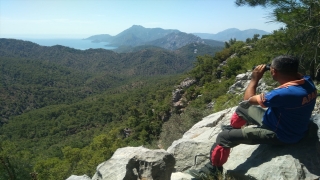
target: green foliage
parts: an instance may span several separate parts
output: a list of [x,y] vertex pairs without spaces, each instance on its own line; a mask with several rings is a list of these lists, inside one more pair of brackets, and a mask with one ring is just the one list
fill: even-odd
[[236,38],[232,38],[228,41],[230,42],[225,42],[225,48],[230,48],[230,46],[234,44],[236,42]]
[[211,56],[206,55],[204,56],[199,56],[198,55],[197,60],[195,63],[195,67],[190,71],[190,75],[196,78],[200,85],[201,83],[202,85],[215,79],[215,73],[214,71],[218,65],[218,61]]
[[233,76],[237,76],[236,75],[244,72],[246,71],[243,71],[242,67],[244,63],[244,60],[241,58],[235,57],[233,58],[228,60],[228,66],[226,66],[223,68],[225,77],[229,78]]
[[229,108],[236,106],[243,100],[243,95],[226,94],[219,96],[215,101],[214,111],[216,112]]
[[104,74],[99,74],[94,77],[89,73],[76,71],[56,64],[33,60],[14,58],[6,58],[0,57],[0,66],[1,70],[0,89],[1,94],[0,98],[1,106],[0,110],[2,123],[7,121],[10,116],[14,115],[18,115],[31,110],[51,105],[64,104],[70,104],[92,95],[100,93],[112,87],[116,87],[128,81],[123,78],[124,77]]
[[41,180],[44,179],[52,180],[55,179],[65,179],[67,176],[68,178],[68,173],[70,173],[69,169],[70,165],[67,161],[62,161],[59,159],[55,157],[44,160],[40,160],[34,169],[38,174],[37,178]]
[[271,16],[275,22],[279,22],[284,24],[286,28],[279,30],[284,32],[281,41],[282,46],[281,49],[286,49],[287,53],[297,55],[301,59],[302,69],[305,72],[311,75],[312,78],[315,77],[315,73],[318,68],[319,70],[317,63],[319,59],[320,41],[319,37],[320,33],[320,4],[318,0],[299,0],[295,1],[273,0],[267,0],[263,1],[257,0],[236,0],[236,4],[240,6],[246,5],[253,6],[258,6],[271,7],[273,10]]
[[31,153],[27,150],[22,150],[15,153],[14,153],[18,146],[16,143],[9,141],[0,141],[0,179],[19,180],[27,179],[25,178],[30,176],[29,174],[32,167],[29,163],[29,158],[32,157]]
[[228,48],[226,48],[221,51],[216,53],[215,55],[215,59],[217,59],[219,63],[223,62],[224,61],[228,59],[226,58],[228,58],[233,54],[232,49]]

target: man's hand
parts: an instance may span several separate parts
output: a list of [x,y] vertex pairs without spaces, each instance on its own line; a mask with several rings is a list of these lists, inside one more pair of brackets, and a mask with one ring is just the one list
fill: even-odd
[[257,82],[261,79],[265,71],[265,66],[267,65],[263,64],[261,65],[259,65],[252,71],[251,80]]

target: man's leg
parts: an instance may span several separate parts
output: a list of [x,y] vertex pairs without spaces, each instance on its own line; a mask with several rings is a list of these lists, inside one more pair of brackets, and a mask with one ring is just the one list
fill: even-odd
[[259,106],[253,106],[253,105],[247,108],[245,108],[240,105],[237,108],[235,113],[239,115],[238,116],[245,120],[246,122],[250,124],[254,124],[260,126],[262,125],[262,119],[266,110],[262,108]]
[[238,129],[248,124],[251,124],[262,125],[262,119],[265,112],[265,109],[261,108],[262,107],[247,105],[240,103],[236,110],[232,116],[230,120],[230,125],[226,125],[222,126],[223,131],[224,130],[227,129]]
[[210,161],[213,166],[220,167],[226,162],[229,156],[230,152],[230,148],[234,147],[240,143],[249,144],[254,144],[267,143],[272,143],[276,137],[275,133],[267,129],[263,128],[254,128],[249,130],[246,130],[250,128],[243,129],[239,129],[247,123],[254,124],[261,126],[262,124],[262,119],[265,112],[263,108],[256,106],[252,106],[247,103],[249,102],[243,102],[245,103],[240,103],[235,112],[231,118],[231,123],[232,129],[223,130],[218,136],[215,143],[212,147],[210,151]]
[[[241,139],[245,139],[242,132],[241,127],[248,123],[260,125],[262,124],[262,118],[264,114],[265,110],[259,107],[246,104],[240,104],[231,118],[231,123],[230,121],[231,128],[228,128],[220,133],[219,134],[216,141],[213,145],[210,151],[210,162],[205,165],[204,167],[197,171],[193,170],[190,171],[193,176],[200,178],[209,174],[212,176],[217,176],[218,173],[222,173],[222,166],[227,160],[229,156],[230,152],[230,148],[231,148],[241,143]],[[231,132],[230,134],[225,132]]]
[[248,128],[239,129],[225,130],[218,134],[216,141],[216,146],[211,152],[211,154],[210,159],[213,166],[216,166],[221,167],[227,160],[229,156],[230,152],[230,148],[232,148],[240,144],[248,144],[252,145],[259,144],[284,145],[286,143],[284,143],[279,140],[274,132],[264,127],[246,127]]

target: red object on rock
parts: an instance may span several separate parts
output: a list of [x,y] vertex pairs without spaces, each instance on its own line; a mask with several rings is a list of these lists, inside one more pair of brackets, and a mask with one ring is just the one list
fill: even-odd
[[230,123],[231,126],[236,129],[239,129],[246,124],[246,121],[242,118],[239,116],[238,115],[235,111],[231,118]]

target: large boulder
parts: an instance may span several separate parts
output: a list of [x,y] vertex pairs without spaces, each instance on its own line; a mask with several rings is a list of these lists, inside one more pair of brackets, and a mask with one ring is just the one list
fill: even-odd
[[[278,147],[267,145],[246,145],[242,144],[233,148],[232,148],[229,159],[224,165],[224,172],[238,179],[316,179],[320,177],[320,143],[318,137],[313,135],[318,132],[312,133],[314,138],[307,137],[300,142],[294,145]],[[197,169],[201,167],[206,163],[209,162],[209,153],[211,146],[215,141],[217,135],[221,130],[221,124],[228,124],[231,116],[235,109],[235,107],[211,115],[194,125],[190,130],[186,132],[182,138],[176,141],[166,150],[175,156],[176,162],[175,170],[185,172],[186,174],[189,169]],[[320,115],[315,115],[311,118],[313,122],[320,124]]]
[[103,163],[98,166],[95,174],[91,180],[170,180],[171,175],[174,170],[175,160],[173,156],[169,153],[164,150],[151,150],[146,148],[142,147],[127,147],[118,149],[110,159]]
[[271,179],[295,179],[299,180],[306,179],[311,180],[320,178],[320,168],[319,164],[320,156],[319,141],[307,141],[299,144],[286,147],[274,147],[266,145],[240,145],[234,148],[233,149],[227,162],[224,166],[225,173],[229,174],[237,179],[258,179],[264,180]]
[[170,153],[175,157],[176,163],[175,167],[176,171],[183,171],[197,167],[203,166],[204,164],[208,162],[209,158],[209,152],[213,143],[214,143],[217,135],[221,130],[220,127],[224,122],[222,121],[225,119],[229,119],[232,115],[231,111],[235,111],[235,107],[231,109],[228,109],[211,115],[206,117],[201,121],[197,123],[189,130],[184,134],[182,138],[178,140],[173,142],[172,145],[166,150]]

